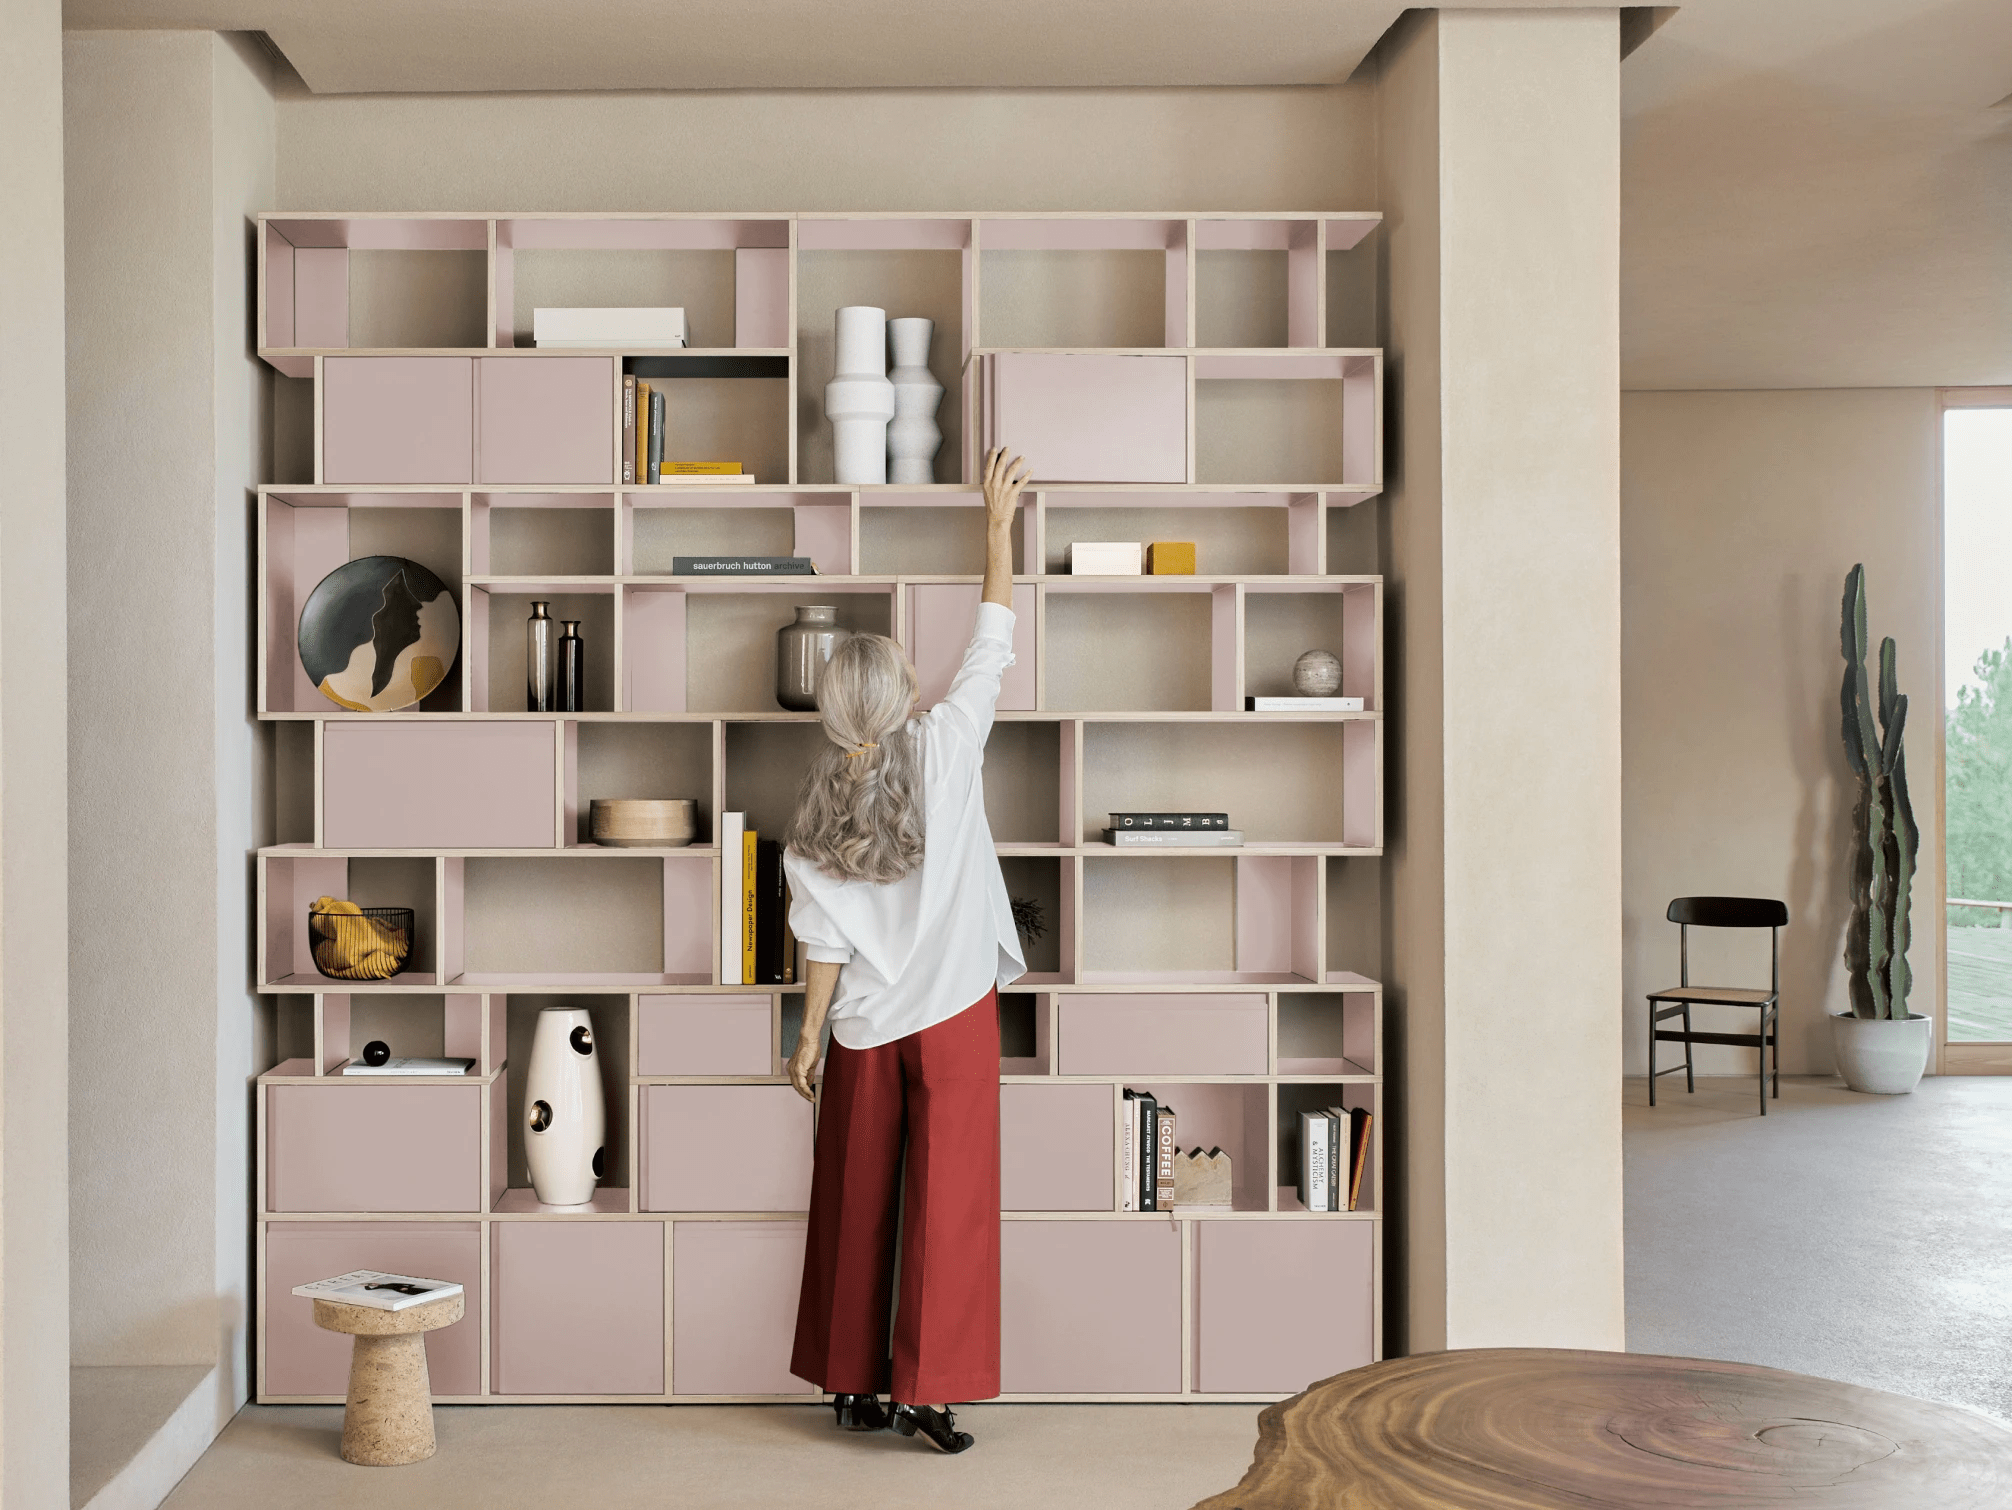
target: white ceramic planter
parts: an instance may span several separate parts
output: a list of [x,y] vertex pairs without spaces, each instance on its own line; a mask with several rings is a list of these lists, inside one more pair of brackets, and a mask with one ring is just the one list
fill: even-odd
[[581,1206],[590,1202],[601,1170],[605,1137],[604,1093],[590,1012],[581,1008],[547,1008],[538,1016],[525,1082],[525,1146],[531,1180],[540,1203],[552,1206]]
[[887,322],[894,365],[889,375],[894,394],[894,416],[888,427],[889,482],[896,484],[928,484],[933,482],[933,460],[942,444],[942,433],[935,417],[945,390],[929,370],[929,349],[933,334],[933,320],[907,316]]
[[835,376],[826,389],[826,411],[833,426],[835,481],[846,484],[881,484],[887,481],[887,426],[895,411],[894,389],[886,375],[886,314],[881,308],[849,305],[835,311]]
[[1831,1014],[1830,1021],[1836,1069],[1851,1090],[1873,1094],[1892,1095],[1912,1092],[1924,1072],[1931,1044],[1932,1018],[1914,1013],[1903,1019],[1860,1018],[1849,1014]]

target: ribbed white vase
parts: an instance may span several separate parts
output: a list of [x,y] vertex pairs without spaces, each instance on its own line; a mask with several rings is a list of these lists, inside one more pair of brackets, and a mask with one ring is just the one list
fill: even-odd
[[887,426],[895,411],[894,390],[886,375],[886,311],[871,306],[848,306],[836,311],[836,375],[826,388],[826,410],[834,431],[835,480],[843,484],[879,484],[887,481]]
[[933,460],[943,441],[935,416],[945,390],[929,370],[929,349],[933,334],[933,320],[917,316],[893,319],[887,324],[894,365],[889,375],[894,395],[894,413],[887,430],[888,480],[896,484],[928,484],[933,482]]
[[603,1166],[606,1108],[590,1012],[581,1008],[549,1008],[539,1012],[525,1083],[525,1144],[531,1180],[539,1202],[551,1206],[581,1206],[590,1202]]

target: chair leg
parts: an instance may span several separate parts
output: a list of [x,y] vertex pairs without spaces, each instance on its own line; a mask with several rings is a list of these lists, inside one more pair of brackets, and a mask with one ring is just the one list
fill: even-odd
[[1767,1054],[1769,1031],[1769,1017],[1764,1008],[1761,1021],[1760,1032],[1759,1060],[1757,1066],[1760,1115],[1764,1118],[1767,1113],[1768,1087],[1767,1062]]
[[1693,1046],[1690,1040],[1692,1025],[1690,1008],[1688,1004],[1683,1008],[1683,1021],[1686,1038],[1684,1046],[1687,1094],[1694,1094],[1695,1086],[1693,1067]]
[[1656,1049],[1657,1005],[1652,999],[1648,1005],[1648,1081],[1649,1105],[1653,1108],[1656,1104]]
[[1777,1003],[1773,1011],[1771,1032],[1773,1097],[1779,1100],[1779,1004]]

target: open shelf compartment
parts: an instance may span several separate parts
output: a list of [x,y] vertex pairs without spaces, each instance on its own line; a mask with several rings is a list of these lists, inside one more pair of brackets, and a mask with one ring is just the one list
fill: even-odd
[[334,217],[299,216],[266,218],[259,248],[263,285],[258,346],[276,368],[293,378],[312,377],[314,350],[426,348],[480,348],[486,345],[488,222],[482,219],[366,216]]

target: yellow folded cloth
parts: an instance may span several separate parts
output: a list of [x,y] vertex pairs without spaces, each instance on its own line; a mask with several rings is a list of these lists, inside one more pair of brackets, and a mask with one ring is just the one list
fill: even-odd
[[318,970],[335,979],[384,980],[398,973],[409,954],[410,940],[406,929],[365,916],[361,907],[345,899],[322,896],[311,906],[309,922],[313,957]]

